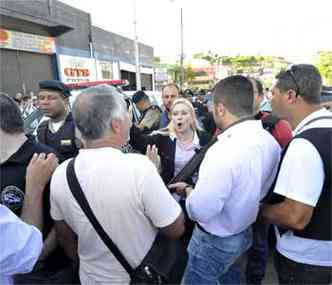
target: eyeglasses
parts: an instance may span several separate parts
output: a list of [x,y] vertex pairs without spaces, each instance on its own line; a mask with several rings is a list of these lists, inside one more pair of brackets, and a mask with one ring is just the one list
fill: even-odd
[[293,65],[291,68],[286,71],[286,72],[292,79],[292,80],[294,83],[296,87],[295,93],[296,91],[296,95],[297,97],[300,93],[300,89],[296,79],[295,80],[295,75],[292,69],[295,67]]

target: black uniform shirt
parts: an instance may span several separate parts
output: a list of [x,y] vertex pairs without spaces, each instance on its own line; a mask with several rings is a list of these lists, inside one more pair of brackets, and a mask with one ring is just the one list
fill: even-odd
[[[6,206],[13,211],[17,215],[20,217],[24,200],[25,190],[25,179],[27,167],[34,153],[54,153],[58,156],[53,149],[45,145],[38,143],[37,144],[31,136],[9,159],[0,165],[0,203]],[[44,218],[44,234],[47,234],[51,228],[53,223],[50,216],[49,185],[48,185],[44,193],[44,202],[43,206]]]

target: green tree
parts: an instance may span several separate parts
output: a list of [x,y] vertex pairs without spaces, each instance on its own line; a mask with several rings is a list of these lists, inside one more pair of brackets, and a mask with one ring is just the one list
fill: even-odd
[[161,58],[159,57],[154,57],[153,59],[153,63],[156,65],[160,65],[161,63]]
[[[216,72],[218,70],[222,64],[227,65],[225,64],[230,64],[230,59],[229,57],[221,56],[215,53],[213,53],[210,51],[207,52],[209,53],[198,53],[193,56],[194,58],[201,59],[208,61],[211,66],[215,67]],[[218,80],[216,79],[218,78],[214,78],[214,81]]]
[[195,79],[196,75],[191,65],[187,65],[185,68],[185,82],[189,83],[189,84]]
[[320,52],[319,55],[317,65],[317,67],[319,70],[324,79],[324,83],[330,85],[332,85],[332,51],[323,51],[325,52]]

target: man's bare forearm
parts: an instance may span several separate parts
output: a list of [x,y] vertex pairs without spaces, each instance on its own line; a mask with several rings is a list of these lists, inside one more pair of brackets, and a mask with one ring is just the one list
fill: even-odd
[[58,244],[58,242],[56,236],[55,228],[53,227],[49,234],[48,233],[47,237],[44,242],[42,252],[39,259],[41,260],[45,260],[55,249]]
[[77,236],[67,224],[63,221],[57,221],[56,220],[55,225],[56,234],[58,242],[64,250],[66,254],[72,261],[77,262],[78,262],[78,251]]
[[27,168],[26,177],[25,194],[23,207],[21,215],[21,219],[28,223],[33,225],[37,227],[41,232],[43,228],[43,195],[45,187],[50,179],[51,176],[58,164],[58,160],[54,154],[48,154],[47,156],[43,153],[39,154],[34,154],[29,163]]
[[37,193],[31,193],[33,192],[29,189],[30,185],[26,185],[26,192],[24,200],[24,202],[21,215],[21,219],[27,223],[36,226],[41,232],[43,228],[43,199],[42,195],[43,191],[37,191]]
[[296,230],[301,230],[309,223],[312,216],[313,211],[313,207],[302,203],[297,201],[286,198],[284,202],[272,205],[266,205],[262,206],[261,213],[262,217],[265,222],[281,226],[285,228]]

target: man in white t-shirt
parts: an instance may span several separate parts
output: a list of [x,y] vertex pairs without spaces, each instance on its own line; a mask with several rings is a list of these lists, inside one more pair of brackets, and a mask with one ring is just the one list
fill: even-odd
[[[85,90],[74,103],[73,112],[74,121],[81,133],[86,148],[80,150],[75,162],[75,171],[83,191],[96,217],[106,232],[133,268],[139,265],[149,250],[159,230],[170,238],[179,238],[184,231],[183,215],[180,206],[172,197],[162,181],[154,165],[147,157],[136,154],[125,154],[120,151],[120,147],[128,141],[131,122],[126,108],[126,104],[115,88],[102,85]],[[99,283],[110,284],[119,283],[124,284],[130,282],[129,275],[116,259],[99,237],[71,193],[66,180],[66,170],[68,162],[64,162],[56,171],[51,182],[51,214],[55,221],[58,237],[60,242],[74,260],[79,255],[80,269],[80,280],[82,284],[95,284]]]
[[277,77],[277,81],[273,89],[272,106],[275,113],[289,121],[294,131],[294,138],[289,145],[284,154],[274,189],[274,192],[268,204],[263,207],[262,215],[268,222],[276,225],[277,249],[275,262],[280,284],[330,284],[332,280],[332,261],[331,198],[331,182],[332,116],[328,111],[320,106],[320,96],[322,80],[318,70],[314,66],[301,64],[293,66],[285,72],[280,73]]

